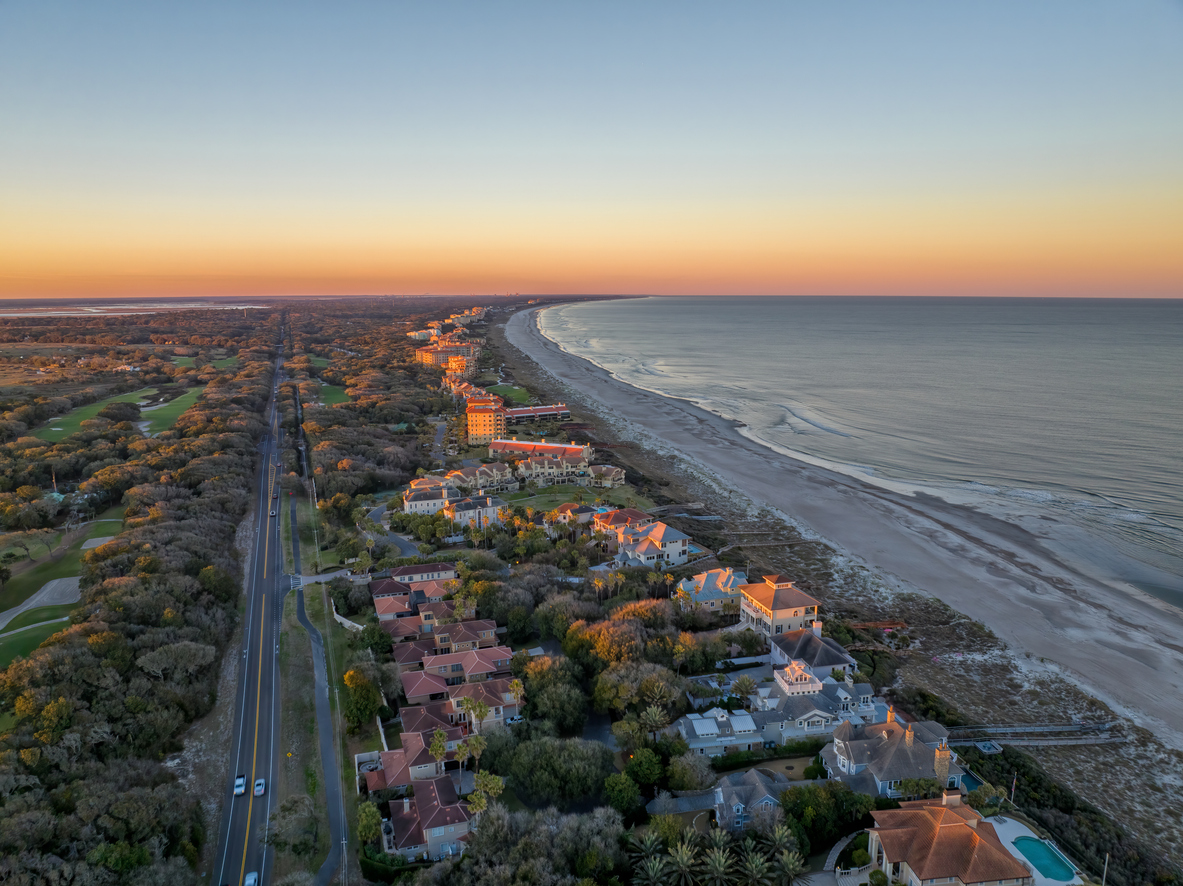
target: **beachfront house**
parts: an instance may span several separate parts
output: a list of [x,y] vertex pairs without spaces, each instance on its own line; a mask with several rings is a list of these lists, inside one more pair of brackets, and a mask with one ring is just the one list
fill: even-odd
[[688,610],[697,606],[712,611],[721,611],[728,602],[738,609],[742,596],[741,587],[748,583],[746,574],[728,567],[711,570],[697,574],[678,583],[678,599],[682,610]]
[[498,525],[502,522],[500,514],[508,507],[500,497],[485,497],[467,498],[450,502],[443,511],[449,519],[463,527],[467,526],[478,532],[488,526]]
[[903,724],[896,719],[893,709],[889,709],[886,722],[866,725],[843,722],[833,732],[833,741],[824,748],[821,754],[823,765],[830,777],[841,780],[857,792],[878,796],[898,798],[902,796],[901,783],[907,780],[934,779],[943,787],[960,788],[963,773],[955,753],[948,747],[948,731],[937,722],[927,721]]
[[818,613],[819,601],[796,588],[791,580],[781,575],[768,575],[760,582],[743,585],[739,628],[748,628],[772,638],[791,631],[810,628]]
[[624,527],[618,530],[616,562],[623,567],[644,567],[654,569],[683,565],[687,561],[689,536],[661,522],[637,528]]
[[886,874],[890,882],[914,886],[925,884],[950,884],[954,886],[1034,886],[1035,880],[1030,870],[1010,853],[992,826],[970,807],[962,805],[960,793],[946,790],[940,799],[902,802],[899,809],[872,811],[875,827],[869,829],[868,851],[873,868]]
[[771,661],[774,665],[785,665],[794,661],[800,662],[820,681],[838,672],[843,677],[854,674],[857,670],[857,662],[835,639],[822,636],[822,622],[814,620],[809,629],[788,631],[772,638]]

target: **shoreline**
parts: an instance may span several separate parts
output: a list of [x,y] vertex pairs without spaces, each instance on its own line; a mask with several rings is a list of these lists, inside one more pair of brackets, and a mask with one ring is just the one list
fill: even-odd
[[991,629],[1004,643],[1037,659],[1054,662],[1069,679],[1113,709],[1152,731],[1168,746],[1183,749],[1183,712],[1163,702],[1183,694],[1183,613],[1146,593],[1115,588],[1063,560],[1032,531],[975,509],[923,493],[902,494],[770,449],[743,434],[740,424],[707,411],[690,402],[657,394],[621,381],[602,368],[561,348],[538,329],[538,307],[513,314],[504,325],[505,339],[556,380],[599,406],[603,419],[624,426],[647,447],[681,457],[720,486],[770,510],[893,585],[895,590],[934,597]]

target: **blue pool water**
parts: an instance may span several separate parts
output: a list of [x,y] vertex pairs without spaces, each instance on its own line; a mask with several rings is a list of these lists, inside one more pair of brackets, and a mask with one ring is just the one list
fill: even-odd
[[1054,848],[1042,840],[1028,836],[1021,836],[1014,839],[1013,844],[1026,859],[1046,878],[1068,882],[1074,879],[1075,871]]
[[967,791],[972,791],[982,786],[983,782],[975,776],[968,772],[965,772],[962,777],[962,783]]

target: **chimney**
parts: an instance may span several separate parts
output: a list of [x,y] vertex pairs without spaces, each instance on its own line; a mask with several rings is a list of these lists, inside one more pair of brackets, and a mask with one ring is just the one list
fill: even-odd
[[893,706],[889,705],[887,715],[886,723],[891,723],[895,722],[895,715]]
[[822,625],[823,623],[819,620],[814,620],[812,623],[812,631],[815,637],[820,639],[822,635]]
[[914,731],[911,723],[908,723],[904,737],[905,745],[912,748],[914,741]]
[[[942,739],[935,751],[934,766],[935,776],[939,783],[944,787],[948,784],[951,753],[946,740]],[[961,796],[958,792],[958,804]],[[950,805],[947,801],[943,805]]]
[[409,813],[410,802],[409,797],[404,797],[403,810],[404,814]]
[[848,672],[845,675],[845,682],[849,687],[853,687],[854,683],[852,674]]
[[[951,807],[957,807],[961,805],[961,796],[960,792],[946,788],[942,794],[942,806]],[[972,820],[971,826],[975,825],[977,820]]]

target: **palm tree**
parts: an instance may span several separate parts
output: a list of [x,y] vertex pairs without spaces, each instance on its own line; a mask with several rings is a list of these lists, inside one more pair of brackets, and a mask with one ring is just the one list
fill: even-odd
[[663,578],[667,586],[667,599],[670,595],[670,589],[672,587],[674,580],[674,576],[670,573],[665,573]]
[[662,577],[660,574],[654,571],[649,571],[647,574],[645,579],[650,588],[650,597],[655,597],[655,587],[662,582]]
[[773,858],[773,882],[778,886],[792,886],[806,883],[809,878],[809,869],[798,852],[783,850]]
[[710,831],[706,839],[706,843],[709,848],[721,850],[726,849],[730,846],[731,840],[731,834],[725,828],[716,828]]
[[652,734],[654,743],[657,741],[657,733],[666,728],[669,724],[669,718],[665,711],[655,705],[650,705],[640,714],[640,720],[646,731]]
[[732,689],[732,695],[742,699],[746,708],[749,697],[756,692],[757,685],[754,679],[747,675],[743,675],[733,682]]
[[465,766],[466,762],[471,756],[471,749],[465,739],[456,743],[454,751],[454,758],[462,770]]
[[647,684],[642,693],[645,700],[649,705],[656,705],[663,708],[669,705],[673,697],[670,687],[664,681],[654,681]]
[[[699,881],[704,886],[729,886],[733,882],[735,862],[733,855],[728,849],[715,847],[708,850],[705,855],[702,866],[702,875]],[[727,833],[720,829],[712,833]]]
[[767,847],[771,856],[777,856],[783,851],[796,849],[796,841],[791,831],[787,825],[782,823],[774,826],[764,839],[764,843]]
[[741,886],[770,886],[772,875],[772,867],[769,861],[755,846],[750,840],[745,840],[744,846],[735,882]]
[[633,873],[633,886],[664,886],[668,882],[667,878],[669,865],[668,859],[661,857],[649,857],[640,862]]
[[474,771],[479,771],[479,761],[482,754],[487,745],[487,739],[477,733],[469,736],[466,740],[467,747],[473,758],[476,764]]
[[631,836],[629,854],[635,865],[639,865],[645,860],[659,855],[663,849],[662,840],[655,830],[649,830],[642,834],[634,832]]
[[681,842],[670,849],[668,863],[669,879],[665,882],[679,886],[695,886],[699,864],[698,851],[692,844]]

